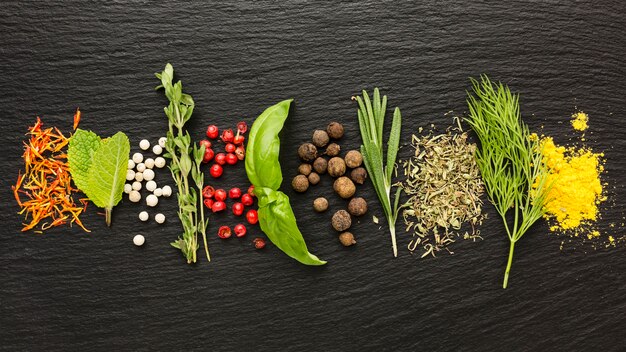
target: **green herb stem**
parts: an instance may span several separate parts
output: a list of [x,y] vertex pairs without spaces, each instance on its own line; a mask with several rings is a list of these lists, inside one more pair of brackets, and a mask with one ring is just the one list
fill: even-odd
[[[156,88],[163,88],[170,104],[164,108],[165,113],[168,118],[168,128],[165,157],[169,157],[171,161],[169,168],[178,190],[177,194],[179,209],[178,213],[183,229],[182,237],[171,243],[172,247],[179,248],[189,263],[195,263],[198,246],[198,234],[202,235],[207,258],[210,262],[208,246],[206,235],[207,222],[205,222],[201,196],[204,176],[200,169],[201,162],[204,154],[204,147],[198,147],[193,143],[193,149],[190,134],[184,131],[184,126],[191,117],[194,107],[194,102],[191,96],[182,92],[182,85],[180,81],[173,83],[174,71],[172,66],[168,63],[163,72],[154,74],[161,80],[161,85]],[[192,188],[189,179],[190,174],[195,183],[196,187]]]
[[513,258],[515,245],[515,241],[510,241],[510,246],[509,255],[506,268],[505,271],[503,283],[503,288],[506,288],[508,284],[509,273],[512,265]]
[[[519,105],[519,96],[510,92],[509,88],[500,83],[496,85],[491,82],[487,76],[483,75],[480,82],[472,78],[473,94],[468,93],[468,104],[470,113],[467,121],[476,133],[481,145],[475,155],[490,200],[494,205],[501,217],[510,242],[510,250],[503,283],[503,288],[507,287],[514,251],[515,244],[544,213],[544,206],[549,187],[546,183],[548,173],[542,162],[542,154],[537,140],[531,138],[528,127],[521,121]],[[508,223],[512,220],[512,228]],[[513,214],[508,213],[513,209]]]
[[405,205],[399,207],[399,200],[401,188],[399,186],[395,196],[395,203],[391,201],[392,180],[399,143],[401,128],[401,114],[399,108],[395,107],[387,148],[386,164],[384,159],[383,130],[386,111],[387,99],[386,95],[381,98],[378,88],[375,87],[372,100],[364,89],[361,96],[355,98],[359,106],[357,113],[362,140],[361,152],[363,156],[364,163],[380,202],[388,222],[392,245],[393,255],[397,258],[397,247],[395,226],[399,209]]
[[109,207],[105,208],[105,221],[107,225],[107,226],[111,226],[112,212],[112,208],[107,208]]

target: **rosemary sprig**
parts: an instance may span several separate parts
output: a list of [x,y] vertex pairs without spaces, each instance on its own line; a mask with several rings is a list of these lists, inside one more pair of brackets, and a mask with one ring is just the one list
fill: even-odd
[[[204,146],[198,147],[194,142],[193,147],[189,133],[183,129],[186,122],[190,119],[194,109],[194,102],[191,96],[182,92],[182,85],[181,80],[173,84],[174,71],[172,65],[168,63],[163,72],[154,74],[162,83],[156,89],[164,88],[165,94],[169,101],[169,105],[163,109],[168,119],[168,127],[165,157],[171,158],[169,168],[178,188],[177,194],[179,209],[178,214],[183,227],[183,235],[170,244],[174,247],[180,249],[188,263],[196,263],[196,252],[199,247],[197,234],[202,234],[207,260],[210,261],[210,257],[206,237],[206,230],[208,223],[204,218],[204,212],[201,200],[198,196],[202,191],[204,174],[199,170],[204,153]],[[189,179],[190,174],[195,184],[195,190]]]
[[484,181],[489,198],[502,218],[510,243],[509,257],[504,276],[503,288],[506,288],[511,267],[515,244],[544,213],[544,206],[549,187],[546,183],[548,173],[546,167],[542,163],[542,155],[538,140],[530,138],[528,126],[521,121],[519,105],[519,95],[511,93],[508,87],[501,83],[493,84],[486,75],[481,75],[481,82],[471,78],[474,95],[468,92],[469,117],[467,121],[476,133],[481,145],[476,154],[476,159]]
[[397,248],[395,232],[395,226],[399,208],[399,202],[401,187],[397,187],[393,205],[391,199],[392,180],[399,143],[401,128],[401,115],[399,107],[395,107],[387,148],[386,165],[383,159],[384,148],[383,143],[383,131],[387,101],[387,97],[383,96],[381,101],[379,90],[375,87],[372,101],[366,91],[362,91],[362,97],[358,96],[354,98],[359,103],[358,120],[363,143],[360,149],[363,156],[365,166],[368,172],[387,219],[391,236],[394,257],[397,257]]

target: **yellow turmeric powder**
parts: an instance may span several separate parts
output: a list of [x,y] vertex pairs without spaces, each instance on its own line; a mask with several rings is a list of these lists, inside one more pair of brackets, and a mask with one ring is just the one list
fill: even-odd
[[572,117],[571,124],[574,129],[578,131],[585,131],[588,127],[588,115],[581,111],[572,115]]
[[553,231],[574,229],[580,226],[584,221],[596,221],[598,210],[597,206],[607,198],[603,194],[603,190],[600,175],[604,170],[602,163],[603,153],[595,153],[588,149],[582,148],[577,150],[573,147],[567,148],[556,145],[551,137],[542,137],[541,144],[543,155],[543,161],[549,170],[548,182],[551,186],[545,206],[546,217],[555,219],[557,223],[549,228]]

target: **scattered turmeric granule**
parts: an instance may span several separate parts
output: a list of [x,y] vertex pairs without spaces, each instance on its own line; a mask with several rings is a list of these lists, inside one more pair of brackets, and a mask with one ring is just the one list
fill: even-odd
[[585,131],[588,127],[588,115],[581,111],[572,115],[572,117],[571,124],[574,129],[578,131]]
[[613,236],[609,236],[608,238],[609,242],[607,243],[606,247],[612,246],[615,247],[616,245],[616,241],[614,237]]
[[[37,117],[37,122],[28,129],[29,140],[24,143],[24,152],[22,156],[25,164],[24,174],[20,172],[16,183],[12,188],[15,199],[21,209],[19,213],[25,216],[22,232],[37,228],[40,232],[52,227],[68,223],[75,223],[83,229],[88,232],[79,219],[79,215],[83,212],[87,204],[87,199],[80,199],[77,205],[71,194],[77,190],[71,186],[71,177],[67,160],[67,155],[62,151],[69,141],[57,128],[50,128],[44,129],[41,120]],[[74,117],[74,127],[77,127],[81,115],[77,109],[78,118]]]
[[604,170],[602,163],[603,153],[594,153],[589,149],[581,148],[577,150],[572,147],[568,148],[556,145],[551,137],[542,137],[541,144],[543,155],[543,162],[549,170],[549,175],[547,181],[551,188],[547,196],[547,201],[545,207],[547,218],[556,219],[556,223],[549,228],[553,231],[574,229],[580,226],[584,221],[593,221],[597,220],[598,205],[606,199],[604,195],[600,175]]
[[600,232],[596,230],[594,230],[587,234],[587,238],[590,240],[594,239],[595,238],[600,237]]

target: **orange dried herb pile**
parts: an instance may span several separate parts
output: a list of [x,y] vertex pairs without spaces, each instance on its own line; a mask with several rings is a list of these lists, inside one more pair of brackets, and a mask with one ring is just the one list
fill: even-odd
[[[12,188],[16,200],[21,209],[19,214],[25,215],[22,232],[34,229],[39,233],[52,227],[75,223],[87,232],[91,232],[80,222],[79,215],[86,209],[87,203],[86,198],[75,201],[72,194],[78,190],[72,186],[67,157],[63,149],[67,146],[69,139],[64,136],[57,127],[44,129],[42,120],[38,117],[36,123],[28,129],[29,139],[24,142],[24,149],[23,158],[25,167],[24,172],[20,172],[16,183]],[[76,128],[80,119],[80,112],[77,108],[74,118],[74,128]]]

